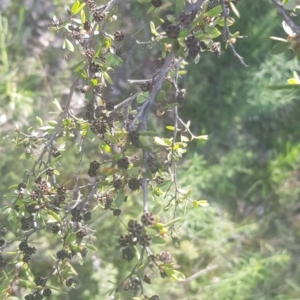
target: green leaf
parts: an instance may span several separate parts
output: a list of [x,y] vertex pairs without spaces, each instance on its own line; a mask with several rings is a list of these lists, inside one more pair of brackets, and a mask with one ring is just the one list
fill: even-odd
[[278,37],[270,36],[270,39],[275,40],[282,42],[288,42],[288,40]]
[[208,135],[200,135],[202,136],[197,136],[193,137],[193,139],[204,140],[208,140]]
[[280,43],[275,44],[271,50],[270,51],[271,54],[273,55],[277,55],[282,53],[289,49],[290,44],[288,43],[278,42]]
[[153,238],[152,236],[151,242],[155,244],[164,244],[166,243],[166,239],[163,238],[159,236],[154,236]]
[[233,12],[236,16],[238,18],[240,18],[240,16],[239,12],[234,4],[230,1],[229,3]]
[[113,84],[113,83],[110,77],[107,72],[103,72],[103,75],[105,79],[108,83]]
[[185,4],[183,0],[176,0],[175,5],[175,14],[178,15],[184,11],[184,6]]
[[137,103],[141,104],[141,103],[145,102],[149,94],[149,92],[140,92],[138,95],[136,101],[137,99]]
[[74,15],[81,11],[82,9],[85,5],[85,3],[80,3],[80,1],[76,1],[73,5],[71,9],[71,14]]
[[156,101],[159,102],[163,102],[163,100],[164,100],[166,96],[166,92],[163,90],[161,90],[158,94],[156,98]]
[[152,209],[152,214],[155,215],[159,214],[159,213],[162,209],[162,204],[161,203],[157,203]]
[[60,223],[61,221],[60,217],[53,211],[48,209],[47,210],[47,214],[51,216]]
[[222,11],[222,7],[223,6],[220,5],[216,6],[210,10],[205,13],[205,16],[210,18],[218,16]]
[[149,14],[155,11],[155,7],[153,6],[149,6],[151,7],[147,10],[146,14]]
[[57,109],[61,112],[63,111],[61,107],[59,101],[58,103],[57,99],[54,99],[53,103]]
[[206,26],[205,27],[205,31],[208,35],[209,33],[210,38],[212,38],[212,39],[217,37],[221,35],[221,33],[216,27]]
[[37,116],[36,115],[36,119],[39,126],[42,127],[43,126],[43,122],[41,118]]
[[100,172],[102,175],[107,176],[113,175],[117,173],[119,170],[114,168],[103,168]]
[[124,197],[125,199],[124,191],[123,193],[120,189],[119,191],[115,200],[114,199],[114,204],[115,204],[117,208],[121,207],[124,202]]
[[76,238],[76,234],[77,233],[73,232],[69,234],[68,235],[65,240],[65,245],[71,245],[71,244]]
[[107,37],[105,37],[101,42],[102,46],[106,49],[109,49],[111,46],[112,42],[111,38]]
[[164,227],[168,227],[174,224],[180,220],[181,220],[181,217],[177,217],[179,218],[176,218],[172,220],[165,224],[164,223]]
[[96,139],[95,138],[94,133],[90,130],[92,129],[88,129],[87,134],[88,139],[92,142]]
[[75,10],[76,12],[77,10],[78,9],[80,5],[80,1],[76,1],[72,6],[71,10],[71,14],[75,14]]
[[74,47],[72,43],[70,43],[72,42],[67,39],[65,39],[67,49],[72,52],[74,52]]
[[273,90],[291,90],[298,89],[300,88],[300,84],[287,84],[285,85],[274,85],[268,86],[268,89]]
[[150,20],[150,25],[151,33],[156,36],[158,35],[157,30],[156,32],[155,24],[151,21]]
[[[216,24],[220,26],[224,26],[225,24],[225,20],[223,16],[222,18],[218,18],[216,22]],[[235,22],[234,18],[230,17],[228,17],[227,20],[227,24],[228,26],[232,26]]]
[[89,249],[93,251],[97,251],[97,249],[94,245],[88,244],[84,245]]
[[83,25],[86,21],[86,16],[84,10],[81,10],[81,21]]
[[138,0],[138,3],[143,4],[149,3],[151,0]]
[[166,126],[166,129],[173,131],[174,131],[175,127],[173,126]]
[[196,201],[199,206],[205,207],[209,206],[209,202],[208,204],[207,200],[198,200]]
[[165,140],[159,137],[154,137],[154,142],[158,145],[164,146],[168,146],[168,145],[165,141]]

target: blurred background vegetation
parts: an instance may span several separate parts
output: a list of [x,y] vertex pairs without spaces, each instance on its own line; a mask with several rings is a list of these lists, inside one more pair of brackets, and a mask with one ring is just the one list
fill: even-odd
[[[285,300],[300,299],[300,270],[298,264],[300,253],[300,202],[299,198],[300,176],[300,113],[299,92],[275,92],[267,89],[267,85],[284,83],[300,66],[288,54],[281,56],[272,56],[268,53],[272,44],[269,35],[285,37],[275,9],[268,1],[252,1],[242,0],[238,6],[241,17],[233,27],[247,38],[238,40],[236,48],[248,64],[247,68],[242,67],[229,50],[224,49],[220,59],[210,53],[203,53],[198,65],[191,63],[187,66],[188,74],[183,80],[188,92],[188,100],[180,110],[182,120],[191,121],[191,129],[194,134],[209,134],[209,140],[205,143],[198,141],[193,143],[181,163],[179,180],[186,189],[194,189],[195,200],[207,199],[211,206],[194,209],[188,208],[183,215],[184,222],[178,230],[180,241],[178,248],[169,243],[168,250],[174,254],[174,259],[188,280],[184,282],[174,282],[168,279],[154,278],[153,284],[146,287],[149,295],[157,292],[162,299],[215,300],[235,300],[268,299]],[[36,116],[41,117],[45,122],[53,117],[48,113],[54,110],[52,102],[56,97],[62,104],[69,85],[72,63],[76,61],[76,56],[61,49],[62,37],[46,30],[51,24],[52,16],[64,14],[64,5],[71,4],[70,0],[22,0],[16,1],[2,1],[0,5],[0,128],[1,132],[0,149],[1,180],[0,184],[1,206],[15,197],[8,186],[21,182],[24,171],[30,166],[31,161],[19,158],[25,150],[16,147],[12,141],[16,125],[25,133],[30,126],[37,127]],[[116,242],[118,236],[123,229],[109,214],[98,214],[93,221],[92,227],[96,230],[98,252],[90,251],[83,265],[74,265],[78,273],[77,288],[69,294],[54,293],[51,299],[114,299],[104,294],[113,286],[112,282],[118,282],[127,275],[130,265],[123,262]],[[124,46],[124,64],[115,73],[115,97],[119,99],[128,93],[128,85],[123,79],[145,77],[153,73],[156,49],[152,50],[153,57],[145,59],[144,48],[132,46],[135,39],[147,40],[147,36],[138,30],[147,25],[147,20],[142,20],[144,7],[132,4],[121,5],[123,29],[129,34]],[[33,261],[35,275],[39,275],[53,264],[52,251],[55,247],[49,240],[50,234],[41,236],[35,235],[35,241],[39,250]],[[61,162],[65,167],[60,178],[61,182],[69,182],[78,167],[78,155],[72,148]],[[132,215],[138,215],[140,209],[138,201],[127,205],[123,218],[127,220]],[[87,170],[89,158],[97,156],[97,150],[86,143],[83,168]],[[82,94],[75,95],[74,110],[78,111],[83,102]],[[89,177],[82,175],[82,183],[86,183]],[[165,246],[157,246],[157,251],[163,250]],[[74,139],[69,141],[71,145],[76,143]]]

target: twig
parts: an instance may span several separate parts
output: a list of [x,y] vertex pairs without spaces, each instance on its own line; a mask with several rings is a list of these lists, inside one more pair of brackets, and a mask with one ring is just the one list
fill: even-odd
[[217,269],[218,267],[218,265],[208,265],[206,268],[199,271],[187,278],[182,280],[178,280],[181,282],[188,282],[192,280],[202,276],[213,270]]
[[276,0],[272,0],[277,9],[278,13],[285,22],[293,31],[298,36],[300,36],[300,27],[295,24],[287,15],[285,12],[283,4],[279,2]]
[[224,17],[224,28],[223,33],[224,41],[228,43],[229,46],[235,57],[237,57],[237,58],[244,67],[248,67],[247,66],[244,61],[243,57],[239,55],[235,49],[235,48],[229,39],[230,39],[231,35],[228,25],[228,16],[224,0],[220,0]]
[[76,77],[73,83],[70,88],[70,91],[64,111],[61,114],[57,124],[47,143],[46,143],[42,152],[35,162],[30,170],[28,171],[27,176],[34,174],[36,166],[42,161],[45,154],[50,146],[52,145],[60,128],[63,120],[66,116],[68,112],[72,99],[75,89],[79,80],[79,77]]
[[172,53],[169,53],[166,58],[153,87],[147,99],[141,107],[139,111],[134,119],[131,124],[130,127],[131,130],[134,129],[134,126],[137,121],[139,121],[144,125],[145,125],[150,111],[150,109],[157,95],[161,88],[162,83],[166,74],[168,71],[171,64],[171,62],[173,58],[174,57]]

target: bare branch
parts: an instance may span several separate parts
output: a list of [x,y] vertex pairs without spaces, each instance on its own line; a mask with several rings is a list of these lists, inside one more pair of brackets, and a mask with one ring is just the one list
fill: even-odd
[[295,24],[294,23],[287,15],[285,12],[283,4],[279,2],[276,0],[272,0],[277,9],[278,13],[288,26],[295,32],[297,36],[300,36],[300,27]]
[[228,25],[228,19],[227,21],[228,16],[224,0],[220,0],[220,2],[222,7],[224,18],[224,28],[223,33],[224,41],[228,43],[229,46],[235,57],[237,57],[237,58],[244,67],[248,67],[247,66],[244,61],[243,57],[239,55],[235,49],[235,48],[231,42],[229,41],[231,37],[231,34]]

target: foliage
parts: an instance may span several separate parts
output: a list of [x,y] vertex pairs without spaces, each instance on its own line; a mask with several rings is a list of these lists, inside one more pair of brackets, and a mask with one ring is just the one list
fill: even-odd
[[[159,293],[161,298],[209,299],[288,299],[297,297],[297,271],[290,271],[297,257],[293,240],[297,238],[298,226],[292,212],[297,202],[298,145],[297,140],[297,90],[276,92],[266,89],[286,80],[297,67],[284,59],[264,56],[267,48],[267,36],[259,36],[251,41],[253,49],[245,48],[246,60],[254,64],[242,73],[234,71],[237,64],[245,61],[224,53],[216,64],[221,45],[219,41],[223,31],[224,43],[233,51],[246,41],[235,43],[247,22],[242,22],[247,11],[250,20],[253,15],[243,0],[238,13],[234,3],[209,7],[212,1],[201,2],[194,14],[179,14],[195,6],[182,7],[182,0],[156,8],[158,2],[142,1],[135,13],[145,17],[144,36],[148,36],[147,50],[139,40],[136,47],[125,46],[130,33],[119,26],[128,23],[136,27],[133,19],[120,19],[130,11],[127,6],[110,6],[118,1],[111,1],[94,11],[90,0],[85,3],[75,1],[64,14],[59,6],[51,28],[68,55],[69,65],[77,77],[60,103],[53,95],[41,94],[49,99],[46,106],[55,111],[54,118],[49,121],[42,109],[28,105],[24,110],[38,124],[28,130],[18,129],[14,142],[25,149],[22,157],[29,164],[22,181],[8,176],[5,182],[21,183],[12,185],[1,210],[8,231],[2,253],[7,266],[3,269],[1,287],[3,298],[20,298],[30,293],[37,296],[52,290],[51,299],[102,298],[112,294],[118,299],[141,299]],[[271,5],[259,4],[264,23],[273,24],[267,30],[275,30],[274,11],[267,13]],[[54,94],[64,87],[69,76],[65,69],[57,80],[52,80]],[[20,83],[21,76],[15,78],[16,90],[23,98],[27,93]],[[177,165],[188,148],[196,152],[187,156],[178,175]],[[24,61],[18,50],[4,55],[11,55],[7,61]],[[5,168],[24,172],[14,158]],[[238,30],[232,36],[225,22]],[[186,69],[188,94],[183,90]],[[31,99],[24,97],[24,101],[40,101],[37,94]],[[241,15],[241,23],[233,24],[237,15]],[[253,33],[259,28],[259,24],[252,23]],[[161,62],[154,63],[153,57],[162,57]],[[229,6],[232,12],[227,19],[226,10]],[[10,103],[17,103],[17,98],[10,98]],[[28,93],[37,89],[29,85]],[[290,225],[291,233],[285,223],[287,218]],[[24,81],[30,83],[30,77],[26,75]],[[211,207],[202,199],[210,199]],[[150,63],[142,65],[148,56]],[[8,118],[18,120],[18,114]],[[4,82],[15,83],[7,77]],[[248,57],[247,51],[257,54]],[[140,64],[136,72],[133,64]],[[158,128],[163,123],[167,130]],[[119,47],[123,43],[123,55]],[[9,63],[9,71],[15,66]]]

